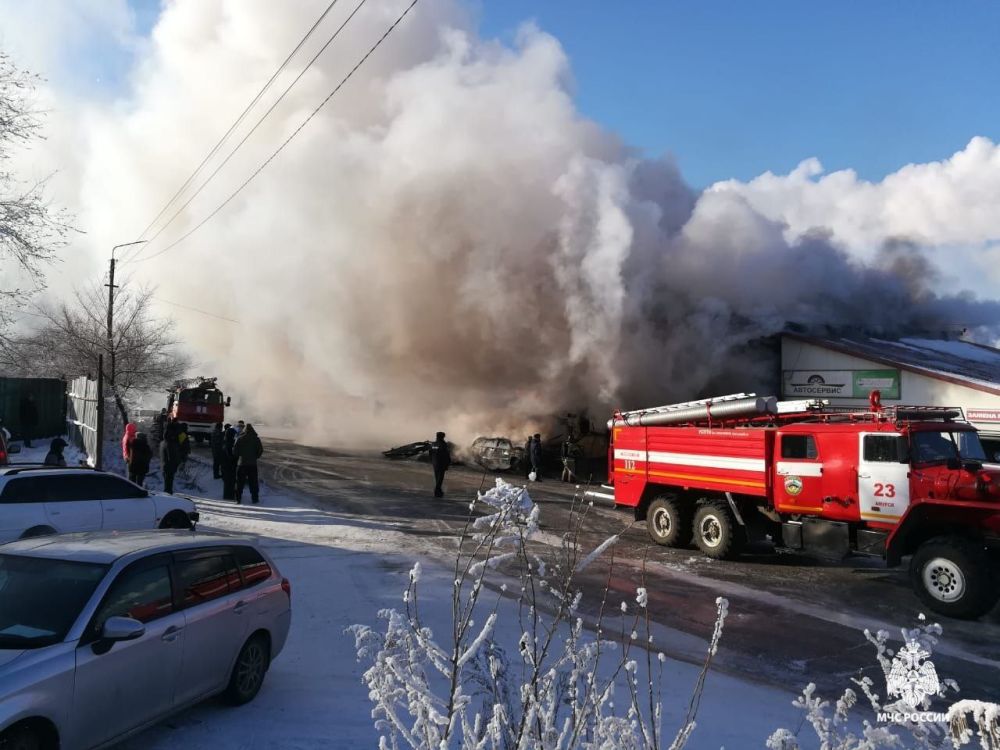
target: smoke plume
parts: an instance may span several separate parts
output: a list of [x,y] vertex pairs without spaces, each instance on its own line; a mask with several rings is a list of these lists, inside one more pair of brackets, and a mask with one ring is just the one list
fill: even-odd
[[[160,257],[121,266],[136,281],[156,282],[161,298],[239,320],[238,326],[165,305],[206,375],[217,375],[244,413],[291,424],[330,443],[403,442],[444,429],[458,439],[523,428],[558,412],[588,407],[599,419],[615,406],[634,407],[697,397],[713,386],[753,389],[769,378],[744,350],[747,344],[788,326],[851,328],[885,334],[955,321],[989,329],[1000,322],[1000,304],[942,293],[926,248],[961,241],[983,244],[1000,235],[996,211],[998,148],[979,138],[950,165],[925,165],[872,186],[846,177],[817,180],[819,165],[810,161],[794,173],[693,191],[670,158],[646,159],[575,109],[570,64],[558,40],[527,24],[511,45],[478,37],[474,21],[456,0],[425,0],[332,101],[243,193],[192,237]],[[325,3],[274,3],[269,0],[177,0],[166,5],[149,41],[138,48],[127,91],[119,102],[75,102],[53,118],[53,151],[72,161],[64,187],[89,235],[78,247],[96,276],[109,247],[137,235],[283,59]],[[195,225],[240,183],[338,82],[403,8],[401,0],[370,4],[211,184],[141,256],[148,258]],[[927,181],[938,181],[934,210],[899,211],[909,187],[928,196]],[[962,204],[968,173],[990,170],[978,193]],[[976,213],[964,235],[952,227],[949,214]]]

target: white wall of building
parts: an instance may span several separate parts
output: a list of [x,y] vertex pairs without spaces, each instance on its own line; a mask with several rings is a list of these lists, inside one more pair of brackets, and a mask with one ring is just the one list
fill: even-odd
[[[782,370],[876,370],[897,369],[901,371],[900,384],[900,398],[896,400],[882,398],[885,404],[895,404],[961,407],[965,411],[971,409],[994,410],[1000,411],[1000,397],[971,387],[964,386],[859,357],[849,355],[789,337],[782,336]],[[1000,421],[972,423],[985,433],[1000,434]],[[831,405],[867,405],[868,399],[844,398],[830,398]],[[995,387],[1000,389],[1000,382]]]

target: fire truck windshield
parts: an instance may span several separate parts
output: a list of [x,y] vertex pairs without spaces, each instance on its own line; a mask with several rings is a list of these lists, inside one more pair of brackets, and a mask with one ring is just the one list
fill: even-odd
[[180,403],[211,404],[222,404],[222,393],[219,391],[212,391],[201,389],[191,389],[181,391],[179,395]]
[[946,431],[919,431],[912,434],[912,454],[914,463],[926,463],[945,462],[951,459],[956,459],[978,461],[986,461],[987,459],[977,433],[973,431],[958,431],[954,432]]

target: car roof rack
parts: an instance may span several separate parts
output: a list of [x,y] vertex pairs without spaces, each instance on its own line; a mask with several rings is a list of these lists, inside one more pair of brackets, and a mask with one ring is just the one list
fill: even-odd
[[52,466],[37,464],[9,464],[0,467],[0,472],[4,476],[8,476],[26,472],[39,471],[55,471],[78,470],[97,471],[96,467],[92,467],[88,465],[78,466]]

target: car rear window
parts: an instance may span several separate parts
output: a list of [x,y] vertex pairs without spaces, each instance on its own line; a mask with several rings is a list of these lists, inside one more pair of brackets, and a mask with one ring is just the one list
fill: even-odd
[[207,556],[182,561],[177,564],[177,571],[181,582],[182,598],[185,607],[193,606],[219,598],[239,589],[240,585],[239,572],[233,559],[228,553],[224,554]]
[[269,579],[272,575],[272,571],[269,565],[260,553],[252,547],[238,547],[234,550],[236,559],[243,576],[244,585],[248,587]]

